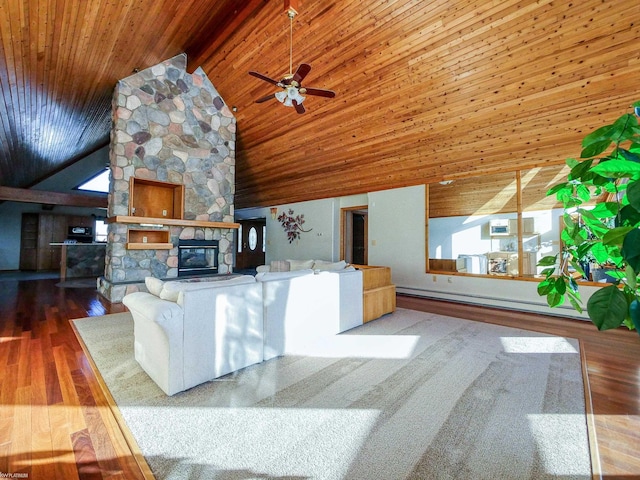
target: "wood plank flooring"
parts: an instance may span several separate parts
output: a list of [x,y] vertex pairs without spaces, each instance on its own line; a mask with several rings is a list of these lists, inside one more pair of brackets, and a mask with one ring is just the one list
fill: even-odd
[[[0,473],[27,474],[29,479],[136,479],[149,478],[127,443],[127,433],[120,430],[117,421],[117,412],[113,412],[70,326],[69,319],[125,311],[121,304],[110,305],[91,289],[57,288],[55,279],[25,281],[0,279]],[[581,341],[587,366],[601,469],[605,479],[640,479],[640,338],[634,331],[599,332],[589,323],[523,313],[461,305],[398,295],[398,306],[577,338]]]
[[0,279],[0,425],[0,474],[20,474],[22,478],[67,480],[78,479],[141,479],[146,478],[134,457],[69,323],[70,319],[101,315],[125,311],[121,304],[112,305],[105,301],[92,289],[73,289],[56,287],[57,279],[21,281]]

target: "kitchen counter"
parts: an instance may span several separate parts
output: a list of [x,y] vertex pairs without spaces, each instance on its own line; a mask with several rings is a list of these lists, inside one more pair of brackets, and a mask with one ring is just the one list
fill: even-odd
[[63,281],[68,278],[91,277],[98,277],[104,274],[105,261],[106,243],[102,242],[93,242],[91,243],[51,243],[50,246],[61,246],[62,252],[60,266],[60,279]]

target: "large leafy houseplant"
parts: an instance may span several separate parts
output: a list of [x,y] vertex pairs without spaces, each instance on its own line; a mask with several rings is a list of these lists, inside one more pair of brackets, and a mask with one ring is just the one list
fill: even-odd
[[586,278],[583,266],[590,261],[607,268],[610,283],[594,292],[587,302],[587,314],[600,331],[624,326],[640,331],[640,131],[638,117],[640,113],[640,100],[633,105],[633,112],[624,114],[613,123],[597,129],[583,138],[580,159],[569,159],[565,162],[571,169],[566,180],[550,189],[546,195],[555,195],[564,207],[564,225],[561,235],[563,247],[559,254],[542,258],[538,265],[546,267],[542,272],[545,277],[538,285],[538,295],[546,296],[548,305],[554,307],[563,304],[566,297],[576,311],[582,312],[583,308],[577,284],[571,270]]

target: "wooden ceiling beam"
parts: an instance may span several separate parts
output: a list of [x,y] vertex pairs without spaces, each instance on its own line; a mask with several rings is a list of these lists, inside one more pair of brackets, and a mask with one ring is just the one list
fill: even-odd
[[107,208],[107,195],[101,196],[93,196],[77,194],[70,194],[55,192],[26,189],[22,189],[0,186],[0,200],[27,203],[37,203],[51,205],[58,205],[95,208]]

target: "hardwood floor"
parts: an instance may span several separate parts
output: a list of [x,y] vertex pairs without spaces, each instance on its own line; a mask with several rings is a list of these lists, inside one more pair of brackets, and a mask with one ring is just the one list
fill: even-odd
[[70,326],[70,319],[124,311],[123,305],[111,305],[100,298],[94,290],[61,288],[56,286],[57,279],[27,281],[11,280],[0,281],[0,446],[0,474],[14,474],[14,478],[45,479],[140,479],[144,476],[129,448],[95,376]]
[[[70,326],[70,319],[124,311],[123,305],[106,303],[93,289],[73,289],[56,287],[56,279],[23,281],[15,279],[0,279],[0,467],[0,473],[27,474],[29,479],[140,479],[149,474],[138,465],[113,412]],[[590,323],[501,310],[461,305],[399,295],[397,301],[399,307],[456,316],[576,338],[580,339],[587,369],[601,470],[605,479],[640,479],[640,336],[629,331],[598,332]]]

